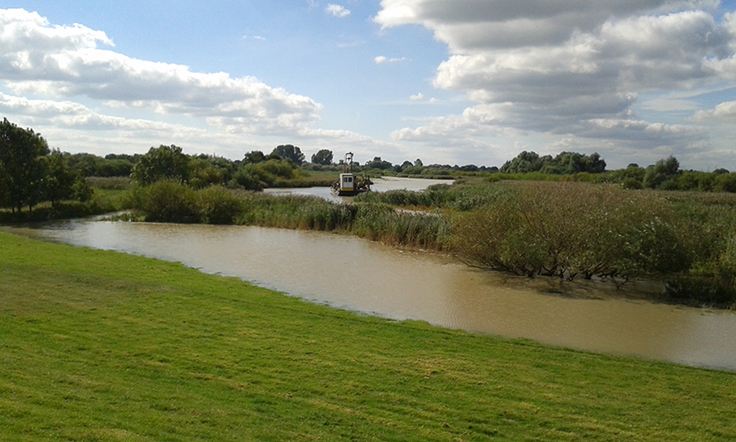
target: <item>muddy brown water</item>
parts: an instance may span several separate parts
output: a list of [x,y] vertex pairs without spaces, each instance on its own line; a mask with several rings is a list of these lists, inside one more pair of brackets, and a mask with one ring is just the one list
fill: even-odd
[[32,229],[8,229],[19,233],[72,245],[112,250],[179,262],[206,272],[238,277],[295,296],[336,307],[399,320],[414,319],[445,327],[517,338],[525,338],[547,344],[589,351],[631,356],[736,371],[736,313],[727,311],[715,311],[658,304],[636,299],[637,294],[650,287],[631,285],[622,293],[609,285],[576,283],[560,285],[556,280],[529,279],[470,268],[447,257],[429,253],[401,250],[357,238],[327,233],[252,227],[134,223],[99,221],[70,221]]

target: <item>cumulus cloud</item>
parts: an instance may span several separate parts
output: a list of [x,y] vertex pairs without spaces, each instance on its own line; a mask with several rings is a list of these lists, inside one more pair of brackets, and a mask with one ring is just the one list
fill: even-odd
[[[501,0],[469,0],[457,3],[438,0],[382,0],[381,9],[374,20],[384,28],[417,23],[433,32],[436,39],[448,44],[451,56],[439,65],[433,84],[438,88],[463,92],[477,104],[455,119],[466,130],[474,126],[508,126],[521,130],[599,138],[624,139],[646,146],[703,142],[706,135],[701,129],[645,123],[632,110],[640,94],[684,90],[736,78],[736,14],[727,14],[720,23],[714,15],[721,2],[714,0],[673,1],[669,0],[596,0],[528,2],[509,2]],[[440,130],[458,130],[441,119],[430,123],[430,127],[396,132],[401,137]],[[709,113],[700,113],[696,118],[705,118]]]
[[736,125],[736,101],[731,101],[718,104],[715,108],[709,110],[699,111],[694,114],[693,120],[699,122],[724,122]]
[[169,134],[175,131],[180,134],[188,132],[204,135],[205,131],[198,129],[189,128],[185,126],[156,121],[141,119],[131,119],[102,114],[93,111],[84,105],[70,101],[61,101],[30,99],[23,97],[13,96],[0,93],[0,111],[7,113],[21,114],[31,121],[39,124],[50,125],[88,131],[121,130],[143,131],[163,135]]
[[186,66],[135,59],[102,47],[112,47],[112,42],[103,32],[95,31],[80,25],[68,26],[53,26],[38,14],[20,10],[0,10],[0,79],[5,80],[6,86],[16,94],[33,94],[56,98],[85,97],[109,102],[118,106],[147,107],[164,114],[179,114],[189,116],[207,116],[209,123],[243,132],[272,134],[296,132],[302,126],[316,120],[321,106],[308,97],[291,94],[280,88],[273,88],[252,77],[233,78],[225,73],[194,73]]
[[417,94],[410,96],[410,100],[415,101],[420,101],[424,99],[424,95],[421,93],[417,93]]
[[329,14],[335,17],[342,18],[349,16],[351,12],[340,5],[334,4],[330,4],[326,7],[325,11]]

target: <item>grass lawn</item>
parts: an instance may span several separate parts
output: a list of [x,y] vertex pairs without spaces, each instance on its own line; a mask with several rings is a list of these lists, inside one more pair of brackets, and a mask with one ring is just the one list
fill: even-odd
[[230,278],[204,274],[181,265],[146,258],[53,244],[0,233],[0,441],[147,441],[290,440],[465,441],[498,440],[736,440],[736,374],[575,351],[433,327],[420,322],[394,322],[307,303]]

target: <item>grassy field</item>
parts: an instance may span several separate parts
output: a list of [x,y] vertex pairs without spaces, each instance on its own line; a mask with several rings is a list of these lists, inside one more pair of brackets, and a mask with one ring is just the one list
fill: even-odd
[[736,374],[580,352],[438,328],[418,322],[394,322],[307,303],[230,278],[203,274],[176,263],[40,242],[0,232],[0,441],[63,441],[374,440],[409,441],[556,440],[734,440],[736,433],[733,405],[736,401]]

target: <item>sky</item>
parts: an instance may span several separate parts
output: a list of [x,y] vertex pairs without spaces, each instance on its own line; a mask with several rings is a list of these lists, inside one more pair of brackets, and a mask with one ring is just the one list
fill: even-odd
[[644,167],[673,154],[683,169],[710,171],[722,167],[736,172],[736,0],[208,0],[131,0],[120,2],[84,0],[0,1],[0,116],[42,134],[51,147],[73,153],[146,153],[150,147],[175,144],[189,154],[210,154],[237,160],[254,149],[269,153],[279,144],[294,144],[309,158],[320,149],[332,150],[337,161],[350,151],[361,164],[378,156],[395,164],[420,159],[425,164],[500,166],[524,150],[553,155],[564,151],[600,154],[612,170],[636,163]]

